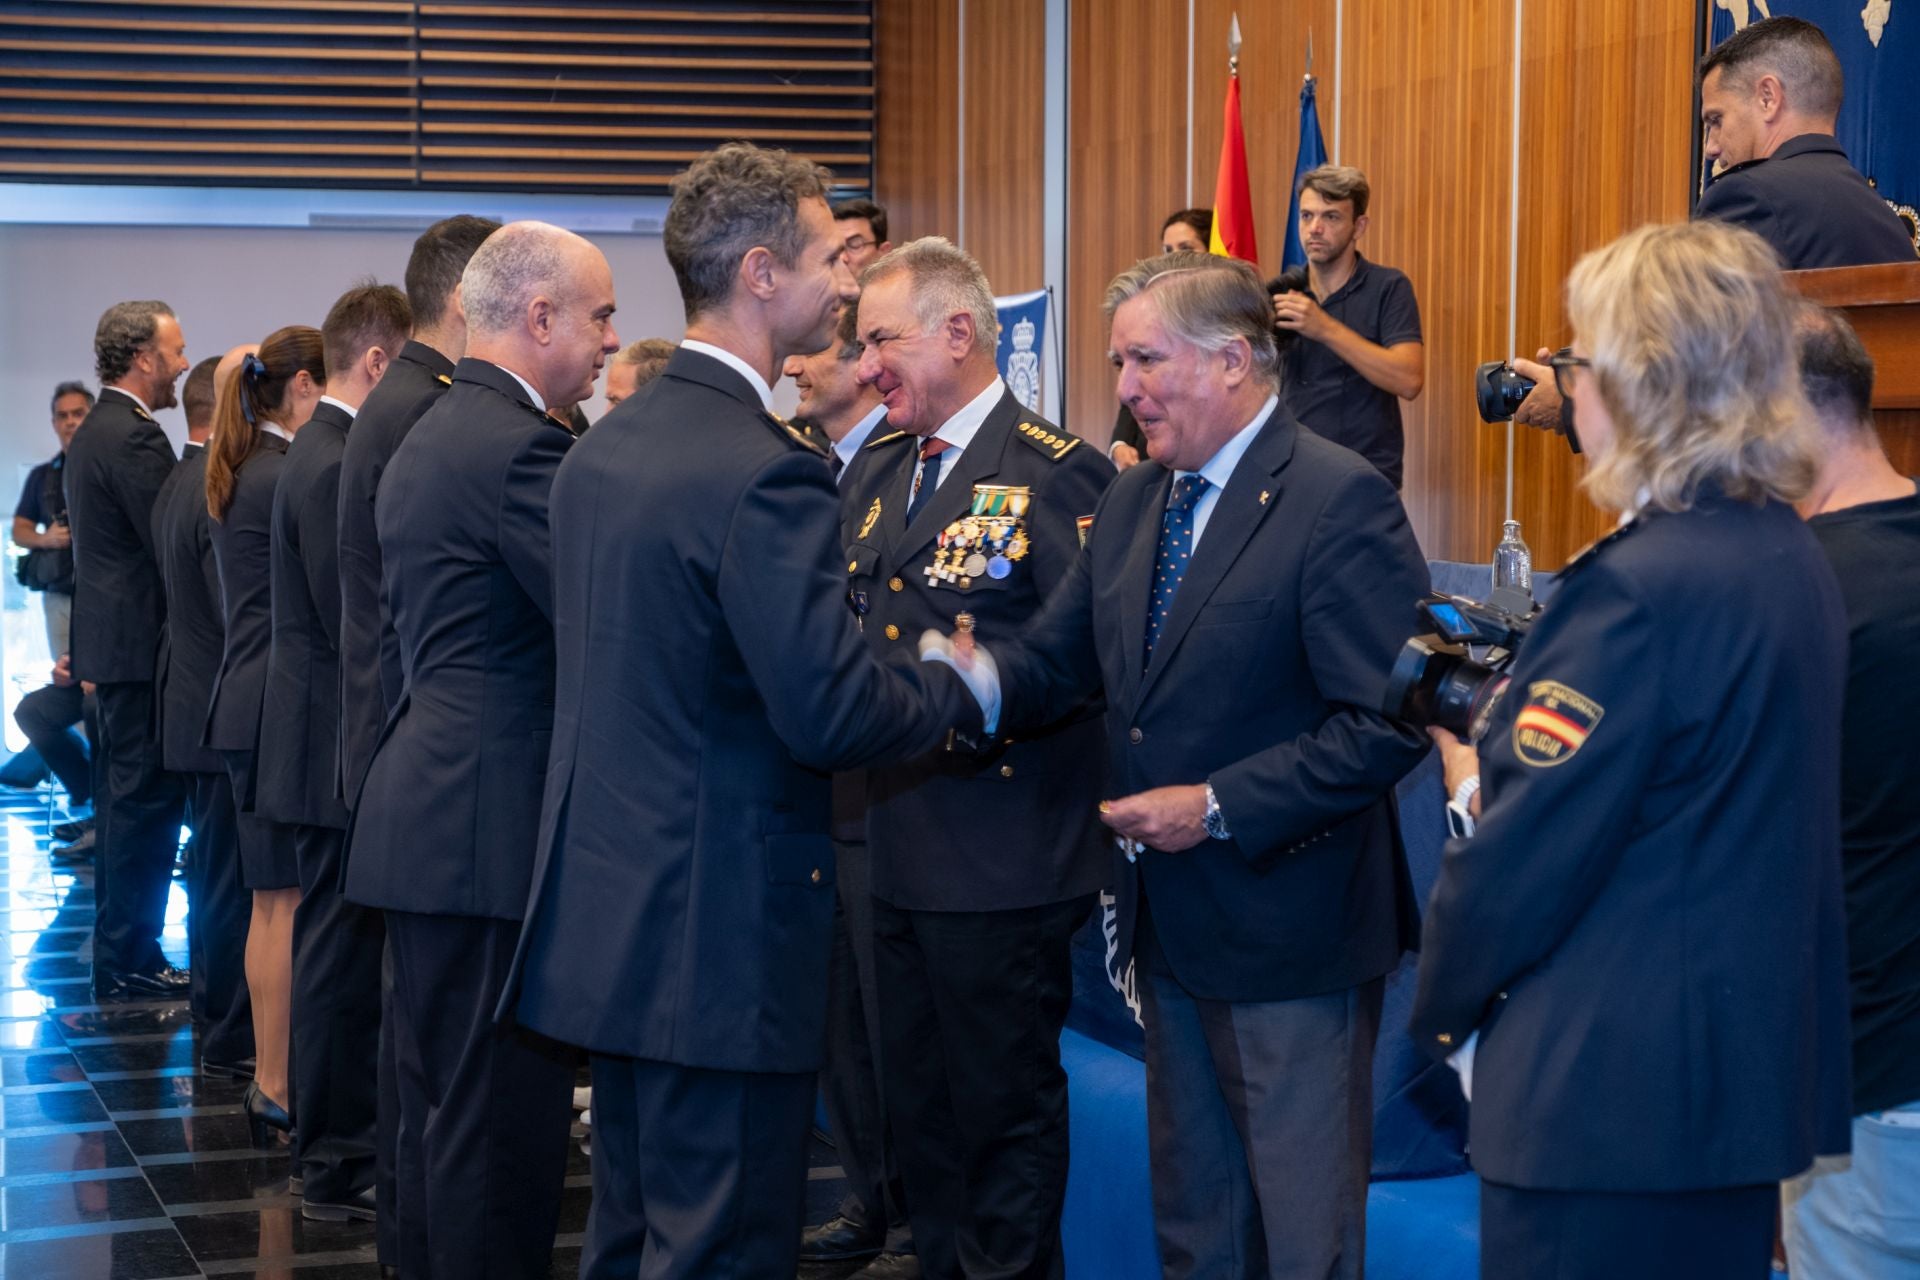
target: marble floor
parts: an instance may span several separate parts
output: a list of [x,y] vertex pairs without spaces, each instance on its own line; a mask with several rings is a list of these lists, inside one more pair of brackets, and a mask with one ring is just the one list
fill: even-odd
[[[49,861],[49,827],[68,816],[43,794],[0,791],[0,940],[7,966],[0,990],[0,1280],[150,1280],[225,1275],[293,1280],[374,1280],[379,1274],[371,1225],[308,1223],[288,1189],[288,1152],[251,1148],[241,1104],[245,1083],[200,1075],[192,1025],[184,1002],[94,1002],[89,979],[94,904],[92,867]],[[588,1159],[574,1144],[550,1276],[575,1278],[591,1195]],[[831,1147],[815,1139],[808,1189],[809,1222],[830,1217],[845,1187]],[[185,896],[177,879],[168,906],[164,946],[172,962],[186,966]]]

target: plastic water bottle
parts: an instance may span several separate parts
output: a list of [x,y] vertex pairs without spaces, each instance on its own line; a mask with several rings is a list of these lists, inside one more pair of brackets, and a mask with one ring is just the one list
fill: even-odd
[[1531,597],[1531,553],[1526,543],[1522,540],[1519,521],[1508,520],[1503,523],[1503,536],[1495,550],[1492,569],[1492,585],[1494,589],[1511,588]]

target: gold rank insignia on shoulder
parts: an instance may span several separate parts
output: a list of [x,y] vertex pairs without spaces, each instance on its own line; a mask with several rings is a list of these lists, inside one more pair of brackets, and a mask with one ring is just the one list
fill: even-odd
[[857,537],[862,540],[868,537],[882,512],[882,500],[876,496],[864,517],[858,532]]
[[1028,555],[1030,544],[1024,518],[1031,505],[1030,486],[975,485],[968,514],[948,525],[938,537],[934,560],[923,572],[931,587],[953,582],[963,589],[970,588],[974,580],[983,577],[998,581],[1010,577],[1014,564]]
[[1048,427],[1033,422],[1021,422],[1016,429],[1016,434],[1026,442],[1056,462],[1062,459],[1082,442],[1079,438],[1064,434]]
[[1528,686],[1526,704],[1516,718],[1512,733],[1512,743],[1516,756],[1525,764],[1540,768],[1557,766],[1572,758],[1590,737],[1604,715],[1604,707],[1565,684],[1555,681],[1537,681]]
[[907,438],[907,433],[903,431],[896,431],[870,441],[862,447],[866,450],[872,450],[896,441]]
[[825,457],[825,451],[812,439],[802,432],[783,420],[776,418],[788,437],[795,443],[808,452],[818,457]]

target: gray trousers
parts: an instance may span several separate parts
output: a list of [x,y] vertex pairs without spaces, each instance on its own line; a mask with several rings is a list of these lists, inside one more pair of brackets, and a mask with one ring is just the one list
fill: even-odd
[[1156,1234],[1165,1277],[1222,1280],[1358,1280],[1363,1274],[1366,1205],[1372,1129],[1372,1063],[1385,979],[1325,995],[1264,1003],[1225,1002],[1194,997],[1171,973],[1143,910],[1136,944],[1146,1046],[1148,1124]]

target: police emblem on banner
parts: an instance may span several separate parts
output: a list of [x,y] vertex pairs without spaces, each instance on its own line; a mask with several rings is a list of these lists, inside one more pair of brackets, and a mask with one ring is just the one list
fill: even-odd
[[1565,763],[1586,743],[1604,714],[1604,709],[1596,702],[1568,686],[1557,681],[1539,681],[1529,685],[1526,703],[1515,720],[1512,737],[1515,752],[1522,762],[1535,767],[1552,767]]
[[1033,414],[1045,414],[1046,373],[1043,358],[1050,293],[1042,290],[1023,295],[995,298],[1000,330],[996,351],[996,364],[1013,397]]

